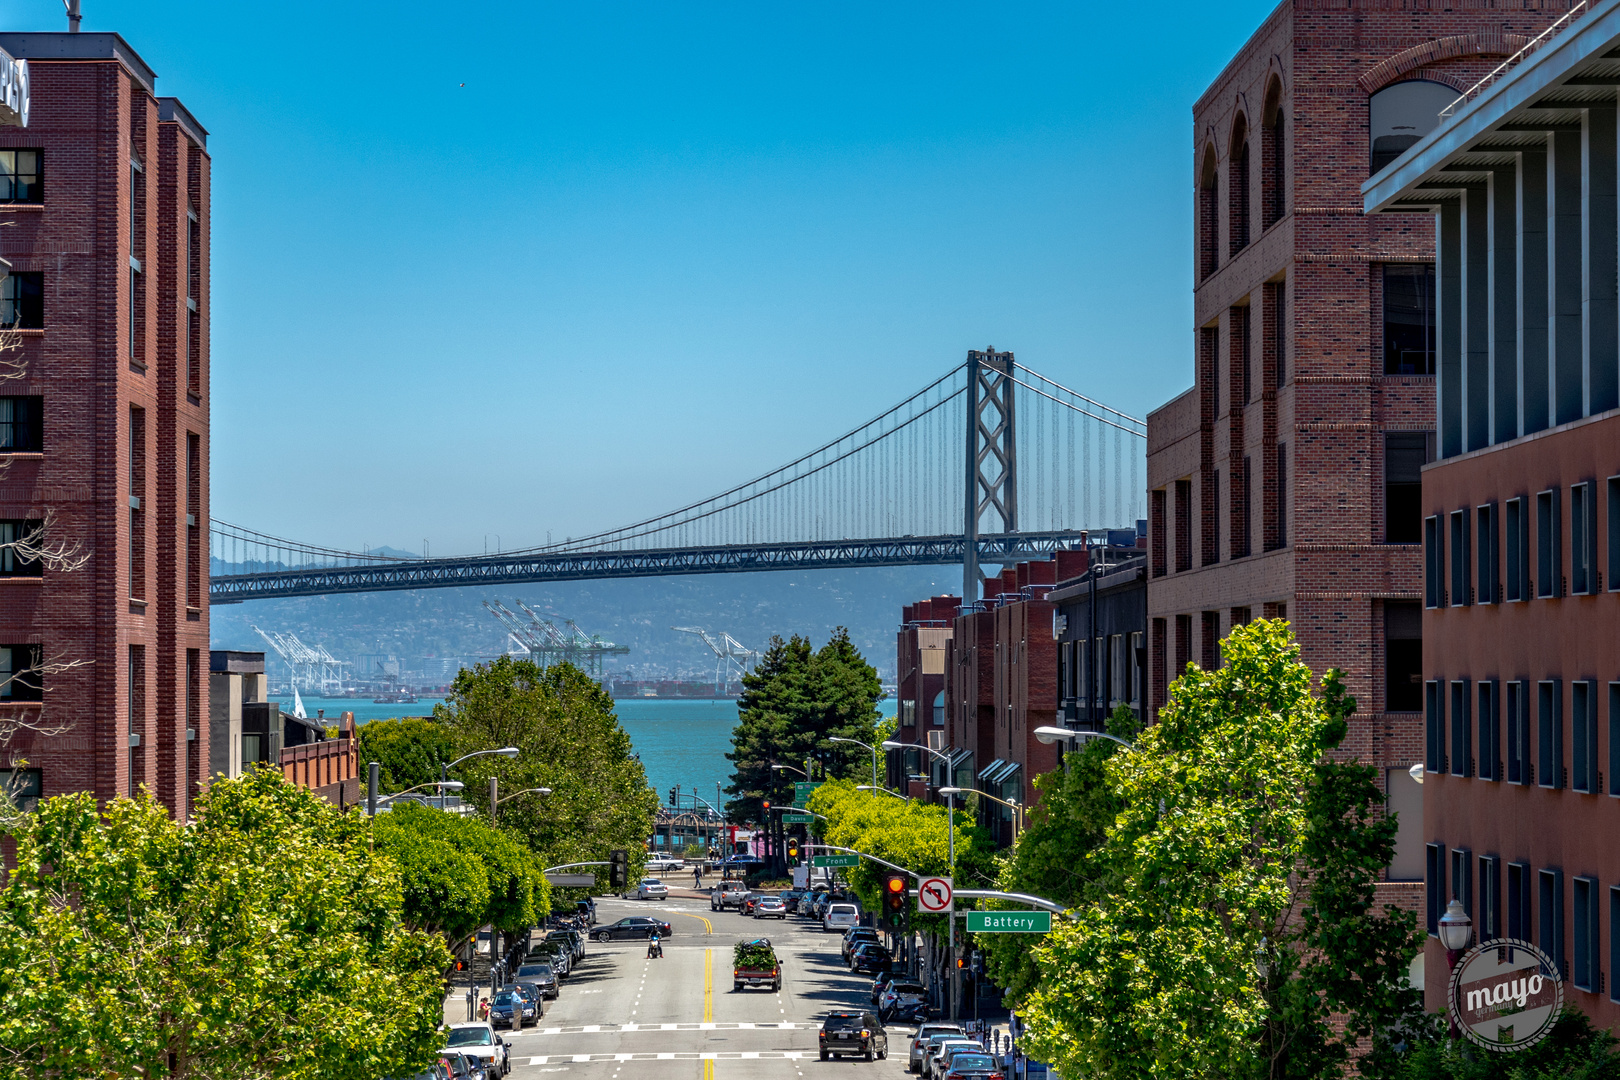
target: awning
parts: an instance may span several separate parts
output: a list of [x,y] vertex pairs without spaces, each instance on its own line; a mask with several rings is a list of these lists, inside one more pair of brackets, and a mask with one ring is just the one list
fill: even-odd
[[1020,764],[1015,761],[1007,761],[998,759],[979,774],[979,780],[986,784],[1002,784],[1016,775],[1020,768]]

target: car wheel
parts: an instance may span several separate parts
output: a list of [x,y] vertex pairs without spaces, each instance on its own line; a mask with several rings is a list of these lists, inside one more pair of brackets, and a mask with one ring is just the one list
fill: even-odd
[[820,1060],[825,1061],[829,1060],[830,1055],[828,1051],[822,1050],[820,1053]]
[[870,1048],[865,1052],[864,1059],[869,1063],[874,1060],[874,1053]]
[[743,984],[740,982],[735,982],[734,985],[733,992],[736,993],[741,992],[743,988]]
[[610,939],[610,934],[605,931],[600,931],[595,935],[595,940],[601,943],[607,943]]

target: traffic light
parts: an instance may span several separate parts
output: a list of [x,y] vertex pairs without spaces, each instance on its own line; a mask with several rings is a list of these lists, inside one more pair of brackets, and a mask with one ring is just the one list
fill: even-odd
[[905,874],[889,874],[885,880],[884,893],[884,910],[892,915],[899,915],[905,912],[907,901],[908,880]]
[[623,849],[615,849],[610,852],[609,869],[609,878],[610,888],[619,889],[627,887],[629,878],[628,855],[627,851]]
[[763,814],[768,824],[769,819],[769,815],[771,812],[771,804],[769,800],[765,800],[763,803]]
[[788,842],[788,846],[787,851],[789,858],[797,859],[799,855],[798,840],[791,837]]

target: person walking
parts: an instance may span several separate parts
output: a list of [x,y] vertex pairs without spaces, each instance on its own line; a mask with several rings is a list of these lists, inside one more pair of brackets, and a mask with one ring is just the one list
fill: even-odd
[[701,890],[702,885],[702,868],[701,864],[694,865],[694,889]]

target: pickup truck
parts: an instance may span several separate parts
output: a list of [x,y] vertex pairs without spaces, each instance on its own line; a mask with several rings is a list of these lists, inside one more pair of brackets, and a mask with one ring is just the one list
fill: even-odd
[[711,911],[719,911],[729,908],[741,910],[750,890],[742,880],[727,880],[721,882],[711,890]]
[[750,941],[737,943],[734,949],[734,992],[739,992],[746,987],[765,987],[778,992],[781,987],[781,965],[769,940],[762,938]]

